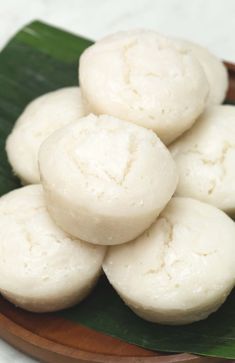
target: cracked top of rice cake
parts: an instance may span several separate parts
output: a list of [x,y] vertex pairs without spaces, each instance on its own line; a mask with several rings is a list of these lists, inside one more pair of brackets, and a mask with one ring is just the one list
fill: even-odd
[[81,57],[80,62],[79,76],[82,93],[89,105],[91,111],[97,114],[109,114],[154,130],[164,143],[168,144],[175,139],[191,126],[204,109],[208,97],[209,87],[207,79],[202,67],[197,59],[187,47],[179,44],[172,39],[163,36],[153,31],[140,30],[121,32],[107,37],[87,49]]
[[223,105],[208,108],[207,111],[203,114],[192,128],[171,145],[170,150],[177,164],[179,175],[179,183],[175,195],[195,198],[214,205],[232,215],[235,211],[235,110],[235,106]]

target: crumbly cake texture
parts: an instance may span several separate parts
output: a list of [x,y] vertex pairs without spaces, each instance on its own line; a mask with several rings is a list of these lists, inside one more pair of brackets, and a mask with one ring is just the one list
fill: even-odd
[[154,130],[165,144],[169,144],[186,130],[190,128],[205,107],[209,91],[208,81],[202,67],[197,59],[187,47],[181,46],[175,41],[165,37],[153,31],[137,30],[133,31],[121,32],[107,37],[88,48],[82,55],[80,59],[79,77],[82,93],[89,105],[91,110],[96,114],[109,114],[145,127]]
[[224,101],[228,87],[229,80],[228,77],[228,73],[226,68],[222,61],[219,59],[207,49],[202,46],[186,40],[177,39],[177,42],[179,42],[180,46],[183,46],[189,49],[192,54],[197,58],[201,65],[204,71],[208,81],[209,85],[209,94],[207,102],[207,106],[211,106],[220,104]]
[[220,307],[234,286],[235,282],[235,224],[226,214],[215,207],[190,198],[173,198],[150,229],[135,240],[123,245],[110,247],[103,264],[104,271],[110,282],[125,302],[136,314],[145,319],[154,322],[174,325],[191,323],[205,318]]
[[69,233],[91,243],[112,245],[129,241],[137,236],[150,226],[170,199],[175,190],[178,180],[175,163],[167,149],[154,132],[131,123],[106,115],[98,116],[90,115],[57,131],[44,142],[40,150],[39,159],[41,178],[45,193],[49,212],[58,225]]
[[221,105],[209,108],[199,119],[194,126],[174,143],[170,147],[171,153],[177,164],[179,175],[179,183],[176,191],[176,195],[181,196],[191,197],[214,205],[231,215],[235,215],[235,186],[234,182],[235,176],[235,107],[228,105]]
[[105,247],[88,244],[78,239],[73,238],[58,228],[51,219],[47,211],[41,185],[31,185],[11,192],[0,198],[0,290],[1,294],[18,306],[30,311],[41,312],[60,310],[75,304],[82,300],[91,290],[100,274],[102,262],[106,251]]
[[86,115],[87,111],[85,103],[82,98],[79,87],[67,87],[46,94],[34,100],[28,105],[19,118],[7,140],[6,147],[8,158],[13,168],[14,173],[17,174],[24,184],[35,184],[40,183],[40,177],[38,167],[38,153],[40,146],[45,139],[57,129]]

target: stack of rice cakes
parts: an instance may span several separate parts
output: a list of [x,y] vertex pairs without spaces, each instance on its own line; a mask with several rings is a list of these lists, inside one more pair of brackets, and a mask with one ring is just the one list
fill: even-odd
[[65,88],[42,96],[32,102],[20,116],[7,140],[6,149],[13,170],[25,184],[31,184],[8,194],[0,199],[0,291],[10,301],[28,310],[39,312],[59,310],[77,303],[85,298],[97,281],[102,268],[108,279],[125,303],[138,315],[144,319],[162,324],[186,324],[203,319],[219,308],[235,285],[235,224],[227,214],[233,215],[235,207],[234,179],[235,161],[235,107],[222,105],[228,86],[228,75],[222,62],[204,48],[185,40],[170,38],[149,30],[135,30],[115,34],[102,39],[86,50],[81,57],[79,72],[80,87]]

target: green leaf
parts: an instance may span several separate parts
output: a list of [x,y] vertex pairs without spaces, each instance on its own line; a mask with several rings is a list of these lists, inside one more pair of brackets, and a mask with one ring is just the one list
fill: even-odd
[[107,280],[103,277],[91,295],[81,304],[71,309],[59,313],[59,315],[67,319],[80,323],[94,329],[148,349],[169,352],[186,352],[199,354],[208,356],[221,357],[231,359],[235,359],[235,292],[231,294],[228,300],[217,313],[213,314],[206,320],[196,323],[184,326],[173,327],[160,325],[147,322],[136,316],[122,301],[110,286]]
[[[5,140],[17,118],[27,103],[39,95],[58,88],[77,84],[77,73],[78,59],[83,50],[93,42],[73,35],[39,22],[35,22],[28,25],[12,39],[0,55],[0,195],[20,186],[19,182],[12,173],[5,154]],[[136,316],[121,300],[103,276],[93,293],[82,303],[71,309],[58,313],[59,315],[97,330],[149,349],[168,352],[188,352],[217,357],[235,359],[235,293],[233,293],[221,309],[206,320],[201,322],[182,327],[168,327],[146,322]]]
[[10,41],[0,54],[0,195],[20,186],[20,184],[16,177],[13,177],[11,169],[7,161],[5,150],[5,141],[16,119],[22,111],[29,101],[42,94],[64,86],[77,85],[78,82],[77,77],[78,61],[79,57],[86,47],[92,44],[91,41],[68,33],[39,22],[34,22],[23,29]]

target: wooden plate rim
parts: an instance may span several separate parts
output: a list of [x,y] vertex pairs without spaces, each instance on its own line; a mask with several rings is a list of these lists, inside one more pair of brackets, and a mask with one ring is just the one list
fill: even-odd
[[227,62],[229,61],[224,61],[224,63],[229,72],[235,72],[235,63]]
[[4,332],[1,330],[7,330],[11,335],[16,337],[21,340],[26,342],[33,346],[61,355],[65,357],[69,356],[72,358],[81,359],[88,362],[101,363],[99,362],[110,363],[116,363],[120,362],[125,363],[135,363],[137,358],[138,358],[138,363],[165,363],[171,361],[171,362],[186,361],[196,361],[197,359],[201,359],[201,357],[192,354],[184,353],[172,354],[168,356],[144,357],[121,357],[119,356],[115,357],[111,355],[102,354],[96,353],[89,353],[89,352],[76,349],[65,346],[65,345],[54,342],[48,339],[35,334],[29,330],[24,328],[5,316],[4,314],[0,313],[0,331],[0,335],[4,340]]

